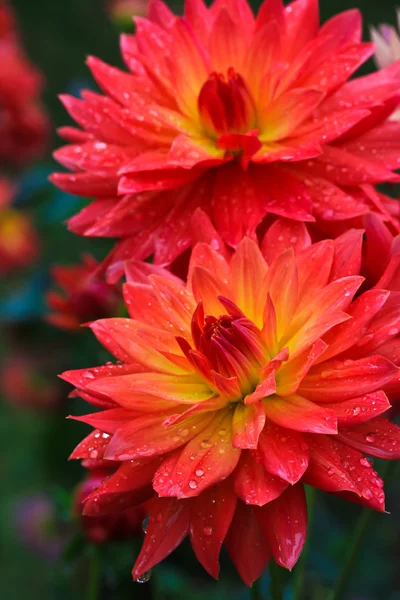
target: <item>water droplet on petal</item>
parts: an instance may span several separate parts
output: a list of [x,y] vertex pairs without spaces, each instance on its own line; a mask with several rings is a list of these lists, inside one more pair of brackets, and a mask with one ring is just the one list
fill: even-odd
[[145,572],[138,577],[136,578],[136,582],[139,583],[146,583],[150,580],[151,576],[151,570],[149,570]]
[[197,482],[195,480],[191,480],[189,483],[189,487],[192,489],[196,489],[198,486]]

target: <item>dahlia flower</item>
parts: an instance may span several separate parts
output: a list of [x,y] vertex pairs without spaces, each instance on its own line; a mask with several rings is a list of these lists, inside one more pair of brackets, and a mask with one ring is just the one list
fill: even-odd
[[52,181],[64,191],[97,199],[69,221],[70,230],[83,235],[122,238],[109,260],[117,264],[128,256],[141,259],[153,254],[156,264],[169,264],[192,244],[188,224],[196,207],[201,207],[208,213],[225,242],[235,248],[245,234],[251,238],[267,213],[316,224],[330,237],[335,224],[355,218],[372,210],[398,228],[399,204],[386,196],[371,198],[372,185],[396,180],[400,157],[398,125],[387,120],[399,103],[400,63],[348,82],[349,77],[374,53],[374,44],[361,42],[361,15],[356,9],[337,15],[320,27],[317,0],[297,0],[285,7],[280,0],[265,0],[255,18],[246,0],[216,0],[209,9],[199,0],[186,0],[184,17],[175,17],[160,0],[151,1],[148,18],[136,18],[136,35],[122,35],[121,48],[129,73],[118,70],[91,56],[87,62],[104,95],[83,90],[81,100],[65,95],[60,99],[81,128],[64,127],[59,133],[71,143],[56,151],[55,158],[72,172],[53,174]]
[[[84,501],[88,495],[99,487],[106,478],[110,476],[113,471],[108,463],[111,461],[91,461],[89,458],[88,472],[87,476],[77,488],[74,495],[74,503],[73,510],[80,522],[87,539],[93,543],[100,544],[110,540],[121,539],[128,539],[134,537],[142,532],[142,525],[147,513],[145,505],[141,505],[109,515],[97,517],[82,515]],[[89,464],[95,462],[94,466]]]
[[1,138],[0,153],[0,163],[6,162],[20,165],[36,157],[42,153],[45,147],[49,134],[48,120],[40,101],[40,95],[43,83],[42,76],[37,70],[27,59],[24,54],[11,10],[5,1],[1,0],[0,5],[0,134]]
[[93,256],[85,255],[82,264],[71,266],[55,266],[52,270],[52,275],[57,286],[61,289],[61,293],[52,290],[47,293],[47,303],[54,312],[47,315],[47,321],[56,326],[65,329],[74,330],[79,329],[81,324],[86,321],[113,315],[116,311],[121,299],[116,287],[106,283],[98,276],[98,263]]
[[15,192],[13,185],[6,179],[0,177],[0,276],[5,276],[17,268],[22,268],[32,263],[37,257],[39,250],[39,241],[36,231],[29,215],[16,208],[12,207],[11,205]]
[[273,554],[278,564],[291,569],[298,559],[307,534],[307,510],[303,484],[308,484],[383,512],[384,503],[383,483],[364,454],[390,459],[400,458],[400,429],[382,416],[399,390],[400,307],[398,293],[375,287],[354,298],[364,279],[359,276],[362,231],[351,231],[336,239],[311,244],[304,224],[294,225],[288,248],[283,249],[279,224],[269,230],[261,251],[255,242],[245,237],[229,260],[207,243],[197,244],[191,255],[187,284],[157,265],[130,263],[132,281],[125,284],[124,295],[130,318],[99,320],[90,325],[97,338],[119,361],[115,364],[64,373],[62,377],[76,387],[76,393],[101,410],[77,419],[96,428],[74,451],[71,458],[109,460],[120,465],[114,474],[86,499],[84,514],[107,516],[148,500],[149,526],[132,574],[136,579],[170,553],[189,535],[198,560],[212,576],[218,577],[218,555],[223,542],[244,581],[249,585],[258,577]]

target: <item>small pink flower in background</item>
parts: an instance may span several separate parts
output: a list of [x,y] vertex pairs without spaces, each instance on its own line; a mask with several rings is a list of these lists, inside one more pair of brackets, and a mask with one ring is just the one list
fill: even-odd
[[43,79],[41,73],[29,62],[24,53],[11,9],[7,3],[2,0],[0,4],[0,156],[0,163],[4,162],[21,165],[41,155],[45,148],[48,140],[49,128],[48,118],[40,102],[40,96],[43,85]]
[[14,187],[8,180],[4,178],[0,180],[0,277],[8,275],[16,269],[26,267],[36,260],[39,252],[39,243],[38,236],[31,219],[28,214],[11,206],[14,195]]
[[[376,44],[376,49],[374,59],[378,68],[381,69],[390,65],[400,59],[400,37],[396,28],[387,24],[382,24],[377,27],[379,28],[372,27],[370,28],[372,41]],[[400,9],[397,9],[397,15],[398,29],[400,29]]]
[[93,256],[85,255],[81,264],[70,266],[55,266],[52,270],[53,279],[61,291],[57,292],[52,290],[47,293],[47,302],[53,312],[47,315],[47,320],[54,325],[64,329],[77,330],[82,323],[98,318],[115,315],[118,305],[121,301],[121,296],[116,287],[108,284],[99,276],[99,265]]

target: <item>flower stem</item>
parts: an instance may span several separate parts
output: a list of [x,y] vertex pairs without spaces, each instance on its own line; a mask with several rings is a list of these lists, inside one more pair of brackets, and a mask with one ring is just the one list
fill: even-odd
[[259,579],[255,581],[254,581],[251,588],[251,599],[254,600],[262,600],[260,581]]
[[276,564],[274,560],[272,560],[269,567],[270,577],[271,582],[270,587],[270,594],[272,600],[283,600],[283,588],[280,567]]
[[90,550],[89,565],[88,585],[87,586],[86,600],[99,600],[100,596],[101,577],[101,573],[99,555],[98,548],[93,546]]
[[307,540],[302,552],[300,559],[294,574],[294,600],[301,600],[303,596],[303,590],[306,565],[311,543],[311,534],[316,495],[316,488],[307,486],[306,490],[307,500],[308,524]]
[[[342,600],[347,589],[350,580],[354,570],[354,567],[359,556],[364,537],[375,512],[369,508],[364,508],[362,511],[347,545],[348,550],[346,554],[340,575],[336,583],[336,587],[329,596],[327,600]],[[388,461],[382,471],[382,477],[387,485],[392,475],[396,465],[395,462]]]

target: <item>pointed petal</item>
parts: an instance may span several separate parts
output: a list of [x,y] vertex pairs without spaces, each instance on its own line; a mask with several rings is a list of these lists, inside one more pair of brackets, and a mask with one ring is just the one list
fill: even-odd
[[391,406],[387,397],[383,391],[379,391],[343,402],[335,403],[329,403],[329,408],[335,411],[338,420],[339,432],[342,426],[346,427],[360,424],[371,420],[371,418],[376,417],[388,410]]
[[267,504],[259,509],[255,510],[255,514],[272,550],[276,562],[283,567],[291,570],[296,563],[300,555],[306,540],[308,520],[306,499],[303,484],[296,484],[298,485],[288,487],[279,498]]
[[257,318],[260,312],[260,307],[257,301],[260,290],[263,297],[262,308],[265,302],[265,294],[262,294],[263,289],[262,282],[267,272],[267,265],[263,257],[257,244],[249,238],[244,238],[240,243],[230,263],[231,279],[230,284],[233,294],[231,298],[235,303],[248,318],[257,324]]
[[190,416],[185,420],[166,427],[162,424],[170,414],[158,412],[154,415],[139,416],[119,429],[114,435],[106,451],[106,457],[111,460],[125,461],[143,457],[162,455],[186,444],[208,426],[212,417],[207,413]]
[[232,416],[230,410],[223,409],[214,415],[211,423],[186,445],[176,462],[170,474],[158,482],[154,481],[154,488],[159,495],[183,498],[198,496],[202,491],[224,479],[230,475],[238,463],[241,451],[232,446]]
[[400,427],[383,417],[378,417],[367,422],[358,425],[349,429],[340,429],[339,439],[346,444],[369,455],[375,456],[389,460],[398,460],[400,457]]
[[258,450],[262,463],[267,471],[286,481],[292,485],[299,481],[307,468],[309,459],[308,447],[302,434],[281,427],[270,421],[267,421],[266,425],[260,436]]
[[158,466],[160,461],[152,459],[152,460],[131,461],[121,464],[117,471],[112,475],[104,480],[100,487],[94,490],[85,500],[83,514],[89,516],[96,517],[115,513],[131,507],[148,499],[152,494],[152,489],[151,484],[154,473]]
[[245,584],[251,586],[253,582],[259,578],[265,568],[271,557],[271,551],[266,539],[261,531],[257,520],[252,508],[247,506],[243,503],[239,502],[236,509],[234,518],[225,540],[225,545],[232,560],[241,577]]
[[382,357],[378,355],[357,360],[333,361],[327,361],[313,367],[299,388],[299,392],[310,400],[318,402],[341,402],[353,398],[355,394],[367,394],[379,389],[391,380],[397,372],[397,368],[393,363]]
[[211,576],[218,579],[219,567],[219,556],[222,544],[226,536],[234,516],[237,502],[237,498],[232,489],[230,479],[216,485],[203,492],[200,496],[192,500],[191,504],[190,527],[190,536],[192,547],[195,553],[196,557]]
[[263,428],[265,423],[265,413],[262,404],[260,402],[249,406],[239,403],[237,405],[233,416],[232,425],[232,445],[237,448],[248,449],[257,447],[259,435]]
[[293,248],[295,255],[311,245],[311,239],[307,229],[304,223],[282,218],[278,218],[268,229],[261,243],[261,251],[268,264],[271,264],[283,251],[289,247]]
[[110,435],[106,433],[102,433],[101,431],[96,429],[80,442],[70,456],[69,459],[89,459],[99,460],[103,459],[105,450],[110,440]]
[[157,498],[151,503],[150,516],[146,534],[140,553],[135,563],[133,570],[133,577],[136,579],[161,561],[173,551],[183,540],[189,531],[190,506],[184,499],[179,501],[173,498]]
[[365,335],[366,329],[385,303],[390,293],[382,290],[369,290],[360,296],[348,309],[348,313],[352,318],[336,327],[333,331],[327,333],[324,339],[328,346],[326,351],[318,362],[325,361],[351,348],[361,341]]
[[288,483],[266,471],[262,464],[255,459],[250,452],[243,452],[241,458],[233,476],[235,489],[236,494],[247,504],[262,506],[278,497],[288,485]]
[[279,369],[276,379],[277,383],[276,391],[279,396],[290,396],[296,393],[301,383],[314,363],[316,362],[318,358],[326,352],[327,344],[322,340],[320,339],[315,342],[311,348],[305,351],[294,359],[287,362]]
[[289,397],[281,398],[277,396],[273,396],[263,401],[265,412],[268,419],[285,428],[291,429],[302,432],[323,433],[337,433],[337,420],[334,411],[323,408],[301,396],[297,395]]
[[366,458],[360,453],[330,436],[315,436],[307,435],[307,442],[310,452],[310,463],[304,477],[304,482],[328,492],[338,492],[347,491],[355,494],[368,504],[373,509],[384,511],[384,495],[380,478]]

